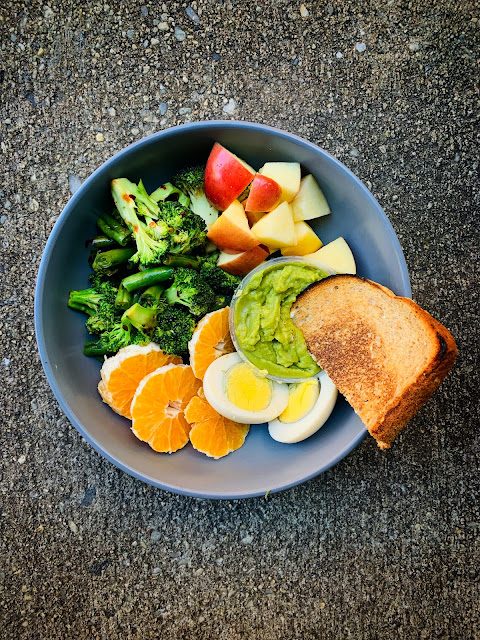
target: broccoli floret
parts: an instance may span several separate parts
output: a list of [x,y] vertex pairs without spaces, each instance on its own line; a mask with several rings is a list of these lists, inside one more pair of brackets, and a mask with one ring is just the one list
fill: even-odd
[[169,228],[170,232],[177,229],[181,229],[183,226],[184,219],[189,213],[187,208],[176,202],[167,201],[161,204],[161,216]]
[[147,225],[139,221],[139,226],[136,232],[134,230],[137,247],[137,253],[133,255],[130,259],[133,262],[139,262],[144,266],[150,266],[153,264],[158,264],[163,256],[169,251],[170,247],[169,242],[167,238],[159,239],[151,236]]
[[173,254],[184,254],[204,245],[206,241],[206,228],[204,220],[191,211],[177,202],[168,201],[161,204],[161,217],[168,226],[170,247],[169,252]]
[[144,306],[137,302],[128,308],[122,315],[122,322],[130,328],[130,334],[129,339],[131,344],[148,344],[151,340],[152,331],[157,327],[157,317],[169,306],[165,299],[158,300],[148,299],[149,306]]
[[86,324],[87,331],[91,334],[100,334],[111,329],[114,325],[118,317],[113,313],[111,308],[103,310],[92,316],[87,319]]
[[161,200],[163,202],[167,200],[178,201],[182,206],[188,207],[190,203],[190,198],[181,191],[171,183],[169,182],[163,184],[154,191],[149,197],[157,203]]
[[151,222],[158,218],[159,206],[144,193],[143,184],[141,189],[125,178],[112,180],[112,194],[118,211],[129,228],[133,232],[137,247],[137,252],[129,259],[133,262],[139,262],[145,266],[160,262],[162,256],[169,251],[169,240],[159,237],[161,233],[168,234],[168,226],[156,223],[152,229],[138,218],[136,210],[147,218]]
[[212,307],[211,306],[211,311],[218,310],[223,308],[227,306],[228,304],[227,300],[225,296],[221,294],[217,294],[215,297],[215,301]]
[[[150,342],[151,338],[147,330],[143,330],[142,321],[148,322],[146,317],[142,318],[140,312],[134,307],[140,307],[140,305],[134,305],[124,313],[108,330],[101,333],[99,339],[96,344],[103,349],[104,354],[115,354],[122,348],[134,344],[144,345]],[[155,322],[150,330],[151,332],[156,323],[156,318]]]
[[150,335],[136,329],[127,318],[122,316],[112,327],[111,329],[102,333],[98,339],[87,341],[84,346],[84,355],[97,357],[105,355],[113,355],[118,352],[121,348],[134,344],[139,345],[147,345],[151,340]]
[[103,271],[94,271],[87,277],[93,289],[98,289],[103,283],[110,282],[111,276],[107,273]]
[[218,253],[216,252],[202,260],[199,273],[207,281],[214,291],[228,296],[232,295],[240,283],[243,278],[229,274],[217,266]]
[[68,305],[70,308],[82,311],[90,316],[94,315],[102,299],[102,295],[92,288],[82,290],[74,290],[69,293]]
[[148,194],[141,179],[137,185],[125,179],[120,179],[124,182],[124,186],[128,192],[128,194],[135,199],[135,203],[139,213],[144,216],[147,216],[151,218],[157,219],[159,215],[159,208],[157,203]]
[[204,221],[199,217],[187,210],[188,214],[183,218],[183,228],[174,233],[172,236],[170,251],[173,254],[187,254],[196,248],[203,247],[206,242],[206,236],[207,230]]
[[86,327],[89,333],[99,335],[99,339],[87,341],[84,348],[85,355],[96,356],[115,353],[120,349],[131,344],[148,344],[151,339],[148,333],[156,327],[156,315],[166,307],[166,301],[160,306],[156,308],[145,308],[138,304],[131,305],[125,312],[116,308],[115,304],[118,290],[108,282],[98,282],[96,287],[80,291],[70,291],[68,305],[72,308],[82,310],[89,316],[86,323]]
[[150,236],[157,240],[164,240],[168,236],[169,232],[169,228],[167,224],[162,220],[154,220],[146,216],[145,220],[148,228],[147,231]]
[[173,307],[170,307],[159,315],[157,321],[157,327],[153,333],[152,340],[159,345],[163,352],[170,354],[185,355],[188,353],[188,343],[191,338],[197,322],[194,316],[189,313],[185,310]]
[[143,291],[140,296],[139,301],[144,307],[154,307],[160,312],[164,311],[168,304],[163,297],[164,287],[160,285],[152,285]]
[[114,286],[108,281],[104,281],[97,284],[91,286],[103,297],[103,302],[112,305],[114,305],[118,289]]
[[132,336],[133,327],[129,320],[122,316],[120,320],[114,324],[114,326],[108,331],[101,334],[100,339],[101,342],[104,346],[106,353],[113,354],[118,352],[122,348],[132,344],[134,333]]
[[180,268],[175,271],[174,281],[170,288],[165,291],[165,298],[170,305],[179,304],[187,306],[192,314],[198,316],[203,315],[212,309],[216,302],[216,296],[209,284],[193,269]]
[[144,346],[148,344],[152,341],[151,335],[145,333],[141,331],[137,330],[137,331],[133,332],[133,336],[131,333],[131,340],[132,340],[131,344],[135,344],[137,345]]
[[157,324],[157,317],[160,310],[155,307],[145,307],[136,302],[125,312],[123,318],[127,318],[129,321],[135,328],[143,333],[147,333],[153,330]]
[[86,326],[89,333],[96,334],[106,331],[112,328],[118,318],[115,308],[115,300],[117,293],[117,288],[112,285],[108,282],[97,282],[93,288],[77,291],[71,291],[69,296],[68,305],[72,308],[84,311],[89,317],[86,322]]
[[201,166],[196,167],[188,168],[178,173],[173,179],[174,184],[190,198],[190,208],[194,213],[202,218],[206,225],[207,229],[218,219],[218,210],[212,206],[205,195],[204,180],[205,167]]

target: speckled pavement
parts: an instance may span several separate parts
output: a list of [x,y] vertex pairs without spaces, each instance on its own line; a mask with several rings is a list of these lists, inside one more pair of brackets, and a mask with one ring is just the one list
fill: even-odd
[[[206,0],[190,3],[0,1],[1,280],[0,363],[2,398],[0,489],[0,637],[5,640],[228,639],[275,640],[352,639],[357,640],[480,639],[478,572],[479,485],[478,264],[478,123],[479,3],[473,0],[401,1],[261,2]],[[117,470],[86,444],[65,418],[48,388],[37,354],[33,326],[33,302],[36,273],[48,234],[72,192],[99,164],[134,140],[175,124],[213,118],[251,120],[278,126],[320,144],[358,174],[382,205],[400,238],[411,277],[414,299],[452,330],[460,350],[456,366],[439,391],[386,454],[369,438],[336,467],[304,485],[266,498],[227,502],[202,501],[169,494],[143,484]]]

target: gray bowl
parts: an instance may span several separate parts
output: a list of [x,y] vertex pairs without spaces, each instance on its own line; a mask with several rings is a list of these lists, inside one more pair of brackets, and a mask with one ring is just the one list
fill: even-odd
[[362,439],[366,432],[360,420],[343,398],[339,399],[331,417],[324,427],[308,440],[292,445],[280,444],[271,439],[264,425],[252,426],[244,447],[217,462],[197,452],[189,445],[173,455],[158,454],[134,437],[129,428],[129,422],[111,411],[101,400],[97,392],[100,362],[83,356],[82,349],[87,336],[83,314],[67,308],[68,291],[87,287],[89,270],[84,240],[96,234],[95,221],[99,214],[112,207],[109,185],[112,178],[127,177],[136,182],[141,178],[148,190],[153,190],[186,164],[205,162],[213,143],[218,141],[257,169],[266,161],[299,161],[305,173],[312,173],[320,184],[333,211],[331,215],[313,222],[313,227],[325,244],[341,235],[350,246],[356,259],[358,274],[383,284],[399,295],[409,297],[411,293],[407,269],[399,242],[384,212],[369,191],[346,167],[320,148],[296,136],[264,125],[242,122],[209,121],[175,127],[148,137],[128,147],[109,160],[90,176],[70,200],[59,218],[48,240],[39,270],[35,300],[35,328],[41,360],[50,386],[65,414],[85,439],[99,452],[118,467],[143,481],[169,491],[197,497],[230,499],[257,496],[286,489],[318,475],[346,456]]

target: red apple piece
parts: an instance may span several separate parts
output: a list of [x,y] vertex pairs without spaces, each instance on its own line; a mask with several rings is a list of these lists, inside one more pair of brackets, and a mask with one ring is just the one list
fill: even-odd
[[282,189],[278,183],[270,177],[260,174],[256,174],[253,180],[246,203],[246,211],[254,213],[261,212],[268,212],[274,209],[280,201],[282,194]]
[[251,271],[265,260],[269,255],[269,248],[265,245],[260,245],[248,251],[233,253],[221,252],[218,259],[217,266],[221,268],[228,273],[233,275],[240,276],[245,275]]
[[255,175],[255,171],[245,162],[221,145],[216,142],[211,151],[206,166],[204,179],[205,191],[206,196],[210,203],[216,208],[223,211],[239,196],[250,183]]
[[275,181],[280,185],[282,192],[281,201],[291,202],[298,192],[300,188],[301,172],[300,164],[297,162],[267,162],[259,171],[259,173]]
[[250,230],[246,214],[241,203],[236,199],[230,205],[219,217],[209,229],[207,236],[219,249],[233,251],[246,251],[259,245],[260,241]]

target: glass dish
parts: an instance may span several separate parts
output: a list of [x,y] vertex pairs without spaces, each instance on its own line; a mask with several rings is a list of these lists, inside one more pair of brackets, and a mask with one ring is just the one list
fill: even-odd
[[[255,275],[264,270],[275,268],[278,266],[289,264],[306,264],[317,267],[329,275],[335,275],[335,271],[326,265],[319,266],[300,256],[288,256],[268,259],[258,266],[245,276],[235,292],[230,303],[229,324],[230,332],[234,346],[241,358],[253,366],[259,374],[281,383],[292,383],[305,381],[306,377],[296,377],[278,376],[264,372],[266,370],[261,370],[251,362],[247,354],[241,348],[237,337],[235,323],[235,315],[236,303],[244,289]],[[318,377],[319,373],[311,377]]]

